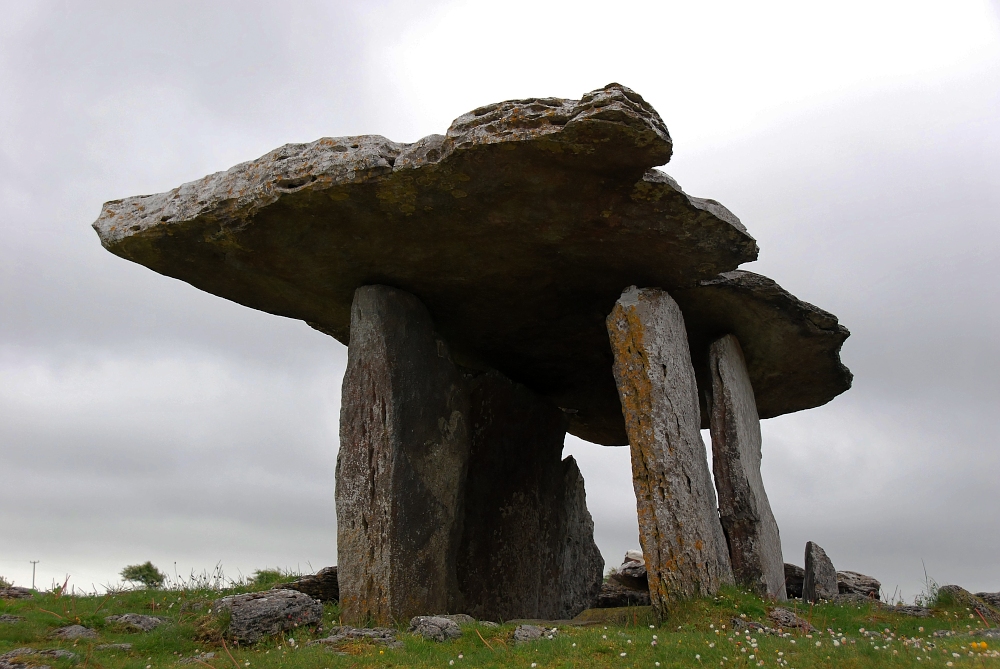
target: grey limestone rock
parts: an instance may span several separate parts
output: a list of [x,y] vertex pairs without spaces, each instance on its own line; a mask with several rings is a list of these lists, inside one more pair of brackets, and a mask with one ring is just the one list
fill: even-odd
[[652,605],[660,615],[666,614],[674,600],[716,594],[720,585],[734,582],[701,436],[697,390],[683,319],[677,305],[664,290],[632,288],[624,292],[606,321],[614,355],[614,370],[629,436],[641,545],[647,568]]
[[440,642],[452,639],[460,638],[462,634],[460,627],[455,621],[449,618],[438,616],[417,616],[410,620],[409,632],[422,636],[425,639]]
[[710,409],[714,480],[718,496],[719,511],[735,580],[763,597],[781,600],[787,599],[779,530],[770,506],[761,475],[762,444],[760,426],[754,395],[741,346],[736,337],[730,334],[713,342],[709,351],[709,364],[712,380]]
[[853,571],[837,571],[838,592],[842,595],[849,594],[855,594],[876,600],[880,598],[881,583],[875,578]]
[[521,624],[516,627],[513,636],[515,643],[524,643],[544,638],[551,638],[558,634],[558,630],[554,628],[549,629],[535,625],[527,624]]
[[56,630],[50,634],[52,638],[64,640],[89,639],[96,639],[98,635],[95,630],[79,625],[70,625]]
[[651,602],[648,587],[644,590],[636,590],[622,585],[614,581],[603,582],[601,590],[593,603],[593,608],[614,608],[634,606],[650,606]]
[[18,648],[0,655],[0,669],[50,669],[48,665],[41,664],[36,658],[64,659],[76,663],[81,659],[76,653],[61,649],[52,649],[42,650],[30,648]]
[[469,455],[468,396],[461,376],[421,302],[407,292],[384,286],[365,286],[357,290],[353,304],[348,363],[343,382],[340,439],[336,476],[340,604],[345,622],[371,620],[384,623],[434,611],[451,610],[459,599],[455,559],[461,534],[461,506]]
[[1000,592],[978,592],[974,595],[992,606],[1000,608]]
[[266,637],[307,625],[316,625],[321,622],[323,610],[322,604],[303,593],[291,590],[270,590],[261,592],[227,596],[215,602],[213,610],[217,616],[225,611],[229,613],[229,626],[225,633],[228,637],[243,643],[255,643]]
[[381,627],[369,628],[358,628],[347,626],[339,626],[331,629],[330,636],[309,642],[305,645],[331,645],[335,646],[352,639],[366,639],[376,644],[392,648],[400,648],[404,645],[396,639],[397,630],[390,628]]
[[199,664],[206,663],[216,657],[216,652],[205,652],[187,658],[179,659],[178,664],[188,665],[189,664]]
[[105,617],[105,622],[125,629],[129,631],[144,632],[149,632],[169,621],[165,618],[132,613],[127,613],[120,615],[114,615]]
[[23,617],[9,614],[0,614],[0,624],[14,624],[18,623],[23,622],[24,618]]
[[610,578],[622,585],[633,590],[648,591],[649,587],[647,570],[644,561],[627,560],[615,571],[610,576]]
[[1000,622],[1000,608],[994,607],[991,603],[980,597],[957,585],[945,585],[938,589],[938,602],[957,604],[971,609],[987,620],[995,623]]
[[276,585],[274,589],[290,589],[302,592],[320,601],[339,601],[338,566],[332,566],[319,570],[316,574],[304,576],[288,583]]
[[788,563],[784,563],[783,568],[784,573],[786,594],[789,599],[802,597],[802,589],[805,573],[803,568]]
[[838,594],[837,573],[831,560],[820,546],[811,541],[806,543],[805,554],[805,563],[803,585],[803,599],[814,603],[822,599],[831,600]]
[[813,632],[817,630],[807,620],[784,608],[780,607],[775,607],[768,612],[768,618],[778,627],[784,630],[793,629],[798,629],[807,632]]
[[109,644],[99,644],[94,646],[94,650],[101,651],[111,650],[130,651],[132,650],[132,643],[111,643]]
[[30,589],[16,586],[12,586],[8,587],[0,587],[0,599],[24,599],[33,597],[33,593]]

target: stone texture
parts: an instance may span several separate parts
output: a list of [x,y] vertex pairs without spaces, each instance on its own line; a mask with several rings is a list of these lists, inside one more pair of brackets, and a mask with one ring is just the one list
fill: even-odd
[[838,593],[842,595],[847,594],[856,594],[876,600],[880,599],[881,584],[877,579],[857,572],[849,571],[837,571]]
[[358,628],[347,626],[339,626],[331,629],[330,636],[309,642],[306,646],[319,645],[338,645],[353,639],[366,639],[376,644],[392,648],[402,648],[404,644],[396,639],[396,629],[379,627],[373,628]]
[[132,643],[109,643],[107,644],[99,644],[94,646],[94,650],[99,651],[115,650],[128,652],[132,650]]
[[461,506],[469,453],[468,398],[462,377],[449,356],[447,344],[436,334],[430,316],[418,299],[403,291],[381,285],[358,288],[354,301],[347,369],[343,381],[340,445],[336,474],[340,603],[344,621],[353,623],[371,620],[388,623],[435,611],[449,611],[459,600],[455,560],[461,533]]
[[1000,592],[979,592],[974,595],[986,602],[992,606],[1000,608]]
[[550,635],[555,635],[559,632],[556,628],[548,629],[539,626],[528,624],[521,624],[516,627],[513,636],[514,641],[519,644],[537,640]]
[[805,573],[804,568],[784,562],[784,570],[786,595],[789,599],[802,597],[802,590]]
[[9,614],[0,614],[0,624],[16,624],[24,621],[24,617]]
[[615,571],[609,577],[624,586],[636,590],[648,590],[649,587],[648,578],[645,562],[631,561],[627,560]]
[[712,386],[709,350],[713,342],[726,333],[734,335],[741,345],[754,394],[758,416],[764,419],[825,404],[851,387],[853,375],[840,361],[840,349],[850,333],[834,315],[799,299],[765,276],[738,270],[700,281],[696,287],[674,289],[671,294],[680,306],[685,319],[691,351],[699,384],[703,429],[710,428],[710,412],[707,402]]
[[803,599],[811,602],[815,602],[821,599],[831,600],[838,594],[837,573],[831,560],[820,546],[811,541],[806,543],[805,554],[805,563],[802,594]]
[[709,363],[712,381],[710,408],[710,420],[714,477],[722,526],[729,549],[730,561],[736,582],[764,597],[780,600],[786,599],[784,574],[779,531],[767,497],[760,471],[762,457],[760,424],[751,383],[740,344],[734,335],[726,335],[713,342],[709,350]]
[[603,322],[623,287],[638,282],[670,289],[717,276],[757,257],[757,245],[736,217],[717,202],[688,196],[671,177],[653,168],[669,161],[672,144],[665,125],[652,107],[627,87],[611,84],[575,100],[547,98],[509,101],[486,106],[457,118],[446,133],[405,145],[374,135],[321,139],[310,143],[286,145],[257,159],[163,193],[107,202],[94,226],[109,251],[206,291],[256,309],[303,320],[347,344],[353,295],[358,286],[375,283],[397,286],[420,297],[461,364],[479,369],[493,368],[547,396],[555,405],[571,409],[570,432],[597,443],[624,444],[626,439]]
[[625,290],[606,322],[615,359],[613,370],[620,396],[629,437],[641,545],[646,563],[652,604],[660,615],[666,614],[675,599],[716,594],[720,585],[734,582],[700,432],[697,390],[683,319],[678,306],[665,291],[654,289],[632,289]]
[[56,659],[63,659],[76,664],[81,660],[79,655],[70,651],[62,649],[48,649],[42,650],[24,647],[12,650],[0,655],[0,669],[50,669],[50,666],[40,663],[37,658]]
[[493,620],[570,618],[589,606],[601,587],[604,563],[593,537],[593,521],[587,509],[582,476],[573,457],[561,458],[567,418],[562,411],[523,386],[494,371],[469,376],[471,441],[464,509],[464,530],[457,560],[458,578],[465,611],[477,618]]
[[615,608],[633,606],[650,606],[651,602],[649,590],[636,590],[613,581],[609,581],[601,585],[601,589],[593,604],[593,608]]
[[169,621],[165,618],[132,613],[127,613],[120,615],[114,615],[105,617],[105,622],[124,629],[128,631],[143,632],[149,632]]
[[780,607],[775,607],[768,612],[768,618],[776,625],[783,630],[796,629],[806,632],[813,632],[817,630],[807,620],[784,608]]
[[8,587],[0,588],[0,599],[24,599],[33,597],[33,593],[30,589],[16,586],[12,586]]
[[228,610],[230,620],[228,628],[225,633],[228,638],[244,643],[256,643],[264,638],[307,625],[318,625],[322,620],[323,608],[322,604],[303,593],[291,590],[270,590],[261,592],[229,596],[220,599],[212,606],[216,616]]
[[339,601],[339,592],[338,569],[336,565],[319,570],[316,574],[304,576],[294,581],[277,585],[274,589],[290,589],[302,592],[320,601]]
[[55,639],[66,640],[89,639],[96,639],[98,635],[96,631],[81,625],[70,625],[57,629],[49,635]]
[[437,616],[417,616],[410,620],[409,632],[422,636],[425,639],[440,642],[460,638],[462,633],[458,624],[454,621],[448,618]]
[[939,603],[958,605],[968,608],[976,612],[980,616],[993,623],[1000,622],[1000,608],[995,607],[991,603],[961,587],[956,585],[946,585],[939,588],[937,594]]

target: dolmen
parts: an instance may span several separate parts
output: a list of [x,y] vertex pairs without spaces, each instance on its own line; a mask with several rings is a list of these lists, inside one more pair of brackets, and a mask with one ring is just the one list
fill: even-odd
[[[677,599],[714,594],[721,584],[739,582],[766,596],[784,599],[784,573],[778,531],[760,476],[760,419],[822,405],[850,387],[851,375],[838,356],[848,332],[833,315],[797,299],[765,276],[736,269],[757,257],[759,247],[736,216],[716,201],[689,196],[659,167],[670,160],[673,142],[659,114],[633,90],[614,83],[576,99],[537,98],[489,104],[457,118],[446,132],[404,145],[373,134],[286,145],[259,158],[163,193],[107,202],[94,226],[104,247],[115,254],[248,307],[303,321],[347,345],[336,488],[340,601],[345,621],[399,622],[420,615],[464,612],[478,619],[567,618],[588,607],[600,591],[603,569],[579,467],[561,452],[566,432],[601,445],[630,445],[642,547],[653,607],[664,616]],[[714,488],[700,432],[712,430]]]

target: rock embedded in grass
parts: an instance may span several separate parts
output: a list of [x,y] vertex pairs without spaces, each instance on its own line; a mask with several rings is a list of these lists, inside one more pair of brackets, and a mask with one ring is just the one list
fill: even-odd
[[816,628],[811,625],[807,620],[784,608],[780,607],[775,607],[768,612],[768,618],[780,628],[785,629],[798,629],[810,632],[816,631]]
[[16,586],[9,586],[11,587],[0,588],[0,599],[23,599],[30,598],[34,596],[30,589]]
[[89,639],[96,639],[98,635],[95,630],[79,625],[70,625],[56,630],[49,635],[53,638],[64,640]]
[[309,642],[305,645],[338,645],[346,641],[354,639],[367,639],[379,645],[383,645],[392,648],[400,648],[404,645],[396,639],[396,629],[380,627],[372,628],[358,628],[347,626],[333,627],[328,637]]
[[540,626],[525,624],[517,626],[513,634],[514,643],[525,643],[539,639],[548,634],[556,634],[555,630],[550,631]]
[[287,589],[301,591],[319,601],[328,602],[338,602],[340,597],[339,592],[338,566],[322,568],[315,574],[301,577],[294,581],[277,585],[272,589]]
[[213,607],[216,617],[229,613],[229,627],[224,633],[227,637],[246,643],[255,643],[266,637],[307,625],[317,625],[322,621],[323,605],[306,594],[291,590],[270,590],[261,592],[229,596],[216,601]]
[[105,622],[128,631],[141,632],[148,632],[168,622],[168,619],[161,617],[130,613],[119,615],[114,615],[105,617]]
[[462,634],[458,624],[453,620],[439,616],[417,616],[411,619],[409,630],[412,633],[420,635],[425,639],[439,642],[443,642],[447,640],[460,638]]
[[6,614],[2,614],[0,617],[0,624],[14,624],[22,622],[24,619],[23,617],[14,615]]

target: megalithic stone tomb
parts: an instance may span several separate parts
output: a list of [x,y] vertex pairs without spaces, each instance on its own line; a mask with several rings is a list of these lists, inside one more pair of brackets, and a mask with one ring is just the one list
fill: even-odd
[[[695,462],[697,427],[708,428],[718,389],[713,386],[711,344],[730,334],[742,347],[757,416],[767,418],[822,405],[850,387],[851,376],[838,357],[847,332],[830,314],[794,298],[765,277],[736,269],[757,256],[757,244],[737,217],[715,201],[691,196],[658,167],[671,159],[672,141],[663,120],[641,96],[617,83],[574,99],[534,98],[490,104],[458,117],[447,131],[406,145],[372,134],[285,145],[259,158],[163,193],[107,202],[94,226],[105,249],[242,305],[305,322],[350,347],[337,484],[340,579],[346,613],[388,622],[416,613],[469,612],[503,618],[567,616],[585,606],[603,570],[576,462],[561,457],[563,431],[603,445],[631,445],[639,492],[657,477],[679,482],[675,472],[693,472],[688,495],[700,524],[676,538],[656,533],[670,522],[661,507],[643,526],[641,541],[657,562],[648,565],[651,580],[662,584],[656,606],[665,613],[672,598],[708,593],[730,577],[730,563],[742,565],[746,544],[725,543],[705,462]],[[625,408],[620,398],[634,390],[613,370],[630,358],[611,344],[607,320],[628,285],[653,296],[673,321],[669,341],[645,342],[670,359],[674,376]],[[736,515],[762,513],[760,499],[725,487],[718,494],[736,504]],[[683,431],[645,433],[634,426],[662,422],[670,412],[685,416]],[[521,556],[535,552],[545,564],[545,575],[530,571]],[[752,431],[752,412],[722,421]],[[665,557],[682,544],[683,571]],[[739,464],[753,477],[753,448]],[[510,479],[501,483],[489,476],[499,466]],[[682,462],[669,459],[682,444]]]

